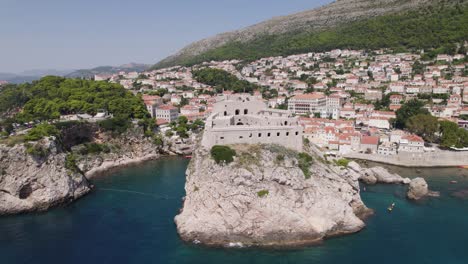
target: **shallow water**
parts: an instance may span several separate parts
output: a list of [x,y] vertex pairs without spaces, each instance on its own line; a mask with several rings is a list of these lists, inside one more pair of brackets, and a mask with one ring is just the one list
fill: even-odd
[[[185,244],[178,238],[173,220],[182,204],[181,199],[184,195],[184,174],[188,161],[180,158],[167,158],[136,167],[127,168],[108,176],[95,179],[96,190],[73,204],[44,213],[0,218],[0,263],[201,263],[408,263],[468,263],[468,201],[450,196],[454,191],[468,188],[467,170],[449,169],[432,169],[420,171],[406,169],[398,171],[407,176],[426,176],[431,188],[441,192],[441,197],[416,203],[407,201],[405,197],[405,186],[380,185],[368,187],[362,196],[365,203],[377,213],[367,221],[367,228],[357,234],[328,240],[323,245],[295,250],[270,250],[248,249],[239,250],[211,249]],[[397,203],[393,213],[387,213],[386,208],[392,202]],[[457,180],[459,184],[449,185],[449,180]]]

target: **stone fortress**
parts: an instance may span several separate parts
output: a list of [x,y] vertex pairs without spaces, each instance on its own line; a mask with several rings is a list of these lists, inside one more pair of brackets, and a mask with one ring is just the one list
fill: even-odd
[[299,124],[298,118],[293,116],[292,113],[286,110],[268,109],[266,105],[262,100],[248,94],[230,94],[228,95],[220,95],[215,104],[211,115],[207,118],[202,142],[202,146],[209,149],[215,145],[244,144],[278,144],[297,151],[302,151],[302,128]]

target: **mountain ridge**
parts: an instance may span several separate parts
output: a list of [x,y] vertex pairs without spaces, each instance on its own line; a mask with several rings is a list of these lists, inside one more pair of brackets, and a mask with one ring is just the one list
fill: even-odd
[[284,34],[318,32],[335,28],[349,23],[410,10],[417,10],[421,7],[443,4],[454,5],[458,3],[466,3],[466,0],[455,1],[435,0],[411,0],[407,1],[399,0],[379,0],[375,1],[365,0],[338,0],[328,4],[314,9],[301,12],[286,16],[275,17],[269,20],[241,29],[229,32],[222,33],[193,43],[180,50],[179,52],[164,59],[155,65],[154,68],[160,68],[182,64],[190,64],[185,62],[193,58],[202,54],[233,43],[247,43],[263,37],[269,37]]

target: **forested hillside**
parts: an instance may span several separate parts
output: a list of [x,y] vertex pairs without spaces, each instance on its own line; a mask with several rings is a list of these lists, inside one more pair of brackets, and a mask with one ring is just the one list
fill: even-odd
[[194,56],[185,55],[176,56],[170,60],[157,64],[156,67],[163,67],[177,64],[182,65],[193,65],[204,61],[234,59],[254,60],[263,57],[325,51],[337,48],[346,49],[371,49],[390,48],[400,51],[415,49],[425,49],[430,51],[430,55],[441,53],[454,53],[458,44],[468,40],[468,6],[465,1],[448,1],[434,5],[430,5],[413,10],[379,16],[373,18],[359,20],[343,24],[327,29],[310,32],[302,30],[279,34],[261,34],[249,41],[232,41]]
[[108,111],[117,117],[134,118],[143,118],[148,114],[140,99],[124,89],[121,85],[109,83],[78,79],[68,79],[60,77],[51,76],[47,76],[36,82],[17,85],[9,85],[0,91],[0,115],[10,115],[10,118],[13,113],[19,112],[15,117],[18,121],[23,122],[35,120],[42,120],[55,119],[62,115],[80,113],[96,114],[97,111],[101,109]]

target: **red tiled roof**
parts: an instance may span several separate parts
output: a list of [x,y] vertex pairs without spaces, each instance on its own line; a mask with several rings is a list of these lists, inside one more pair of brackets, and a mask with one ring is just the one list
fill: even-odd
[[379,137],[373,136],[363,136],[361,140],[361,144],[372,145],[378,145],[379,139]]

